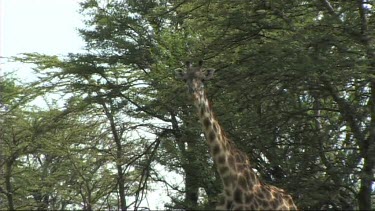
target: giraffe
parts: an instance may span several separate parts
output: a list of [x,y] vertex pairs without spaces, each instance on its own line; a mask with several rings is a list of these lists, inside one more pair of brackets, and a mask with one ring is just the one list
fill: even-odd
[[176,78],[182,79],[187,83],[189,91],[193,98],[195,106],[198,110],[198,114],[210,153],[223,183],[222,201],[216,207],[217,210],[298,210],[293,201],[292,197],[283,190],[274,186],[269,185],[262,182],[250,166],[250,161],[246,154],[238,149],[232,140],[227,137],[223,129],[220,125],[213,112],[203,86],[203,81],[211,79],[214,73],[214,69],[202,69],[203,62],[201,60],[198,66],[193,67],[190,62],[186,62],[186,71],[180,68],[176,69]]

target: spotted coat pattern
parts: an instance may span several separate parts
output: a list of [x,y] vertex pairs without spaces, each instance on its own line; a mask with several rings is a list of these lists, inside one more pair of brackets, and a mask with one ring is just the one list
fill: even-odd
[[250,162],[246,154],[239,150],[231,140],[226,136],[224,131],[220,125],[213,112],[211,106],[204,90],[203,81],[208,80],[213,76],[213,69],[204,70],[201,61],[197,67],[192,67],[190,63],[187,63],[187,71],[180,69],[176,70],[177,77],[183,79],[188,85],[189,92],[191,93],[196,107],[198,111],[198,115],[208,144],[210,153],[215,163],[223,184],[222,200],[216,207],[217,210],[298,210],[293,201],[292,197],[283,190],[279,188],[261,182],[256,174],[250,166]]

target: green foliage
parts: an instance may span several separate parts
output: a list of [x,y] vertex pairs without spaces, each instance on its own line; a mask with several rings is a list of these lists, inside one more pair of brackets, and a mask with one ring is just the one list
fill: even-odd
[[[12,108],[2,119],[1,145],[3,145],[1,170],[5,177],[0,180],[0,193],[8,201],[0,203],[2,209],[72,209],[122,209],[138,207],[152,181],[162,182],[175,192],[166,193],[173,199],[166,208],[212,209],[221,190],[221,184],[209,155],[193,108],[183,84],[174,80],[173,69],[181,67],[186,60],[205,60],[205,66],[217,69],[215,80],[206,84],[213,107],[223,127],[239,148],[246,152],[264,181],[285,189],[292,194],[300,209],[370,209],[373,204],[373,173],[375,166],[375,106],[373,11],[366,3],[359,1],[228,1],[110,1],[88,0],[80,4],[88,26],[80,31],[88,51],[82,54],[70,54],[64,58],[38,54],[27,54],[15,59],[25,63],[33,63],[39,79],[28,86],[17,86],[11,79],[4,82],[2,102]],[[48,110],[30,109],[25,102],[48,93],[61,96],[62,104],[52,104]],[[162,178],[158,166],[184,176],[184,185],[171,184],[168,177]]]

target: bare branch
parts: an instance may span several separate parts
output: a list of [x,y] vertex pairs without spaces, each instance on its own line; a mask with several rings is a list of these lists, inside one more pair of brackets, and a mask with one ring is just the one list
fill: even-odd
[[335,12],[334,9],[328,0],[321,0],[322,3],[329,13],[334,16],[338,18],[338,16]]

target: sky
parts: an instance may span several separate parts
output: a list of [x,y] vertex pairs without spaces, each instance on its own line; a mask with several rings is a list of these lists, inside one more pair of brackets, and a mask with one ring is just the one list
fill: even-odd
[[[79,0],[0,0],[0,57],[9,57],[18,55],[22,53],[30,53],[35,52],[47,54],[64,55],[70,52],[75,53],[83,50],[84,44],[83,40],[78,35],[77,29],[83,26],[82,17],[78,12],[79,8]],[[17,71],[17,76],[24,80],[30,81],[33,77],[31,73],[30,66],[6,62],[2,58],[0,69],[0,74],[11,71]]]
[[[77,30],[85,25],[82,23],[83,17],[78,13],[80,0],[0,0],[0,57],[10,57],[19,55],[23,53],[38,53],[52,55],[65,55],[69,53],[75,53],[82,52],[85,44],[78,34]],[[15,75],[23,81],[30,81],[36,78],[32,74],[31,66],[19,63],[12,63],[6,62],[6,59],[0,59],[0,76],[5,73],[15,71]],[[143,205],[152,209],[163,209],[164,201],[170,201],[165,197],[160,197],[160,194],[166,194],[159,191],[154,191],[148,194],[148,200],[143,203]],[[162,189],[162,186],[156,186],[155,189]]]

